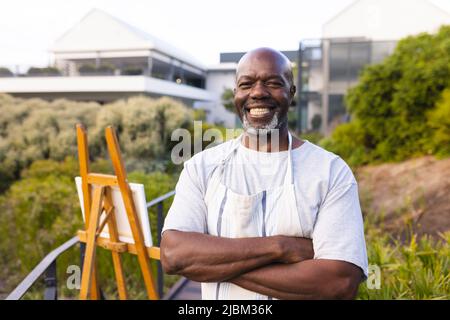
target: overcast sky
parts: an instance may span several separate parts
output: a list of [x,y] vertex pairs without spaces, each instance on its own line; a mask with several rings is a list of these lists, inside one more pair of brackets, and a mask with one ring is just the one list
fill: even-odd
[[[244,51],[261,46],[269,46],[282,50],[296,50],[301,39],[321,37],[321,25],[354,1],[351,0],[216,0],[80,0],[72,1],[50,0],[0,0],[0,66],[29,65],[47,65],[49,61],[48,49],[54,41],[75,24],[93,8],[101,9],[114,16],[186,51],[207,65],[219,63],[219,52]],[[450,0],[432,0],[432,2],[450,12]]]

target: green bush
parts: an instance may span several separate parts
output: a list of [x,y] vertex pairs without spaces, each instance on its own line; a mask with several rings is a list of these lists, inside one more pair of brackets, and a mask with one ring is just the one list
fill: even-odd
[[54,67],[46,67],[42,68],[32,67],[27,71],[27,75],[32,76],[57,76],[61,75],[60,70]]
[[[45,255],[75,235],[78,230],[83,228],[83,224],[77,192],[75,186],[74,177],[78,175],[78,162],[73,158],[67,158],[63,161],[40,160],[33,163],[28,169],[23,172],[21,180],[15,182],[5,194],[0,197],[0,259],[0,279],[7,281],[6,286],[8,292],[25,277]],[[161,173],[154,173],[147,175],[141,172],[129,173],[128,181],[144,184],[147,202],[175,189],[176,177]],[[102,288],[109,297],[115,297],[116,293],[111,253],[99,248],[98,255],[99,274]],[[57,262],[60,291],[62,296],[74,297],[80,293],[76,290],[70,290],[65,286],[68,276],[66,270],[69,265],[80,265],[78,248],[74,247],[60,257]],[[124,254],[123,258],[124,266],[127,276],[127,282],[135,298],[145,298],[145,292],[135,256]],[[156,208],[151,208],[149,212],[154,245],[157,243],[157,231]],[[110,168],[109,161],[101,160],[92,164],[92,172],[107,172]],[[39,282],[28,298],[42,297],[43,289]],[[163,211],[164,217],[173,199],[169,198],[164,202]]]
[[95,65],[93,64],[82,64],[79,68],[78,66],[78,71],[81,73],[92,73],[96,72],[97,69]]
[[28,167],[34,160],[45,159],[62,160],[67,156],[73,156],[77,154],[76,134],[75,124],[81,122],[88,128],[88,134],[89,152],[92,159],[107,157],[106,146],[104,138],[104,129],[109,125],[113,125],[116,129],[128,171],[138,170],[146,172],[157,170],[165,170],[170,164],[170,151],[174,143],[171,139],[171,132],[176,128],[186,128],[192,127],[193,111],[184,105],[169,98],[152,99],[145,97],[134,97],[102,106],[96,103],[75,102],[61,99],[50,102],[39,99],[18,99],[4,94],[0,94],[0,161],[0,192],[6,189],[13,179],[19,179],[21,170]]
[[432,130],[432,136],[429,142],[430,152],[431,152],[439,156],[446,156],[450,155],[450,89],[448,89],[443,92],[442,98],[438,103],[436,107],[428,112],[427,117],[427,124]]
[[16,284],[49,252],[75,235],[76,230],[82,225],[79,205],[73,178],[77,168],[76,162],[72,159],[59,163],[52,161],[38,161],[24,174],[24,178],[14,183],[6,193],[0,197],[0,235],[0,258],[2,273],[6,273],[0,278],[9,280],[9,285]]
[[114,65],[110,64],[102,64],[98,66],[98,67],[93,64],[82,64],[78,69],[78,70],[81,75],[86,74],[86,75],[93,74],[93,75],[98,74],[113,74],[116,68]]
[[[399,161],[415,156],[427,154],[430,150],[430,145],[435,145],[434,139],[438,138],[442,133],[436,135],[436,125],[433,115],[427,122],[427,116],[431,110],[435,109],[443,91],[450,85],[450,25],[442,28],[437,34],[423,34],[401,40],[393,54],[386,59],[380,64],[367,67],[362,73],[358,84],[350,90],[346,98],[346,104],[353,120],[348,124],[343,125],[341,129],[336,129],[327,145],[333,151],[339,154],[353,164],[361,164],[380,161]],[[441,128],[446,124],[441,122],[437,127]],[[438,151],[434,146],[432,150]]]
[[222,103],[226,110],[230,111],[228,112],[236,113],[236,111],[234,103],[234,94],[233,89],[227,88],[225,88],[221,96],[221,99]]
[[121,72],[122,75],[142,75],[143,73],[143,69],[138,67],[125,67]]
[[4,67],[0,67],[0,77],[9,77],[13,76],[13,74],[10,70],[10,69]]
[[441,239],[434,239],[428,236],[417,239],[414,234],[408,243],[403,243],[397,239],[393,239],[379,229],[367,224],[367,229],[366,236],[369,264],[378,266],[380,270],[380,289],[369,287],[367,282],[360,284],[358,299],[369,300],[380,299],[384,300],[399,299],[437,299],[448,300],[450,296],[450,232],[441,235]]

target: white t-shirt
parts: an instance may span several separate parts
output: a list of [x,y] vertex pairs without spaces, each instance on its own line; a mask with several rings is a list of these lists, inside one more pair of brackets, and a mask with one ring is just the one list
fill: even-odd
[[[346,261],[354,264],[361,268],[367,278],[368,266],[362,216],[359,201],[357,183],[351,170],[341,158],[306,140],[300,147],[292,150],[293,170],[297,207],[307,219],[306,235],[312,239],[316,259],[329,259]],[[233,144],[229,141],[199,153],[184,163],[184,167],[176,187],[176,195],[164,223],[163,232],[168,229],[189,232],[207,233],[207,210],[204,198],[208,182],[212,171],[229,152]],[[240,145],[225,167],[223,183],[237,193],[249,195],[282,186],[286,175],[288,151],[270,153],[255,151]]]

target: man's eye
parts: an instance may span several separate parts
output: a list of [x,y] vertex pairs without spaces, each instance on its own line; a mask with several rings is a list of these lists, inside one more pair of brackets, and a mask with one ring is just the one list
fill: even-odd
[[251,87],[251,83],[247,82],[245,82],[240,84],[239,83],[239,87],[245,89],[243,88],[247,88]]
[[273,87],[280,87],[284,85],[280,82],[276,82],[272,81],[270,82],[268,82],[267,85]]

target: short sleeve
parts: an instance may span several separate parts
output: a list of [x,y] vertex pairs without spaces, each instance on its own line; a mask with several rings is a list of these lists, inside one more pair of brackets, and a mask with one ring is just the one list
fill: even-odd
[[326,259],[346,261],[360,267],[367,279],[368,272],[368,265],[366,247],[364,236],[364,231],[363,220],[359,200],[357,182],[338,184],[328,192],[319,210],[316,222],[312,234],[313,246],[315,254],[314,259]]
[[190,232],[206,233],[206,206],[203,195],[197,172],[193,163],[186,162],[178,180],[176,187],[176,193],[172,204],[167,215],[164,223],[163,232],[167,230],[176,230]]

